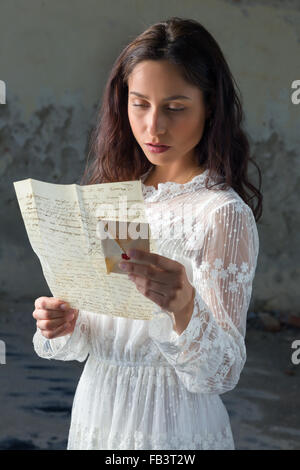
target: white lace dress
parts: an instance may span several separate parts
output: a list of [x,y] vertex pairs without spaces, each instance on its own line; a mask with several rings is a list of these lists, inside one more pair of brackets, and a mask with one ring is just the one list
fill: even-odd
[[[235,449],[228,413],[219,395],[233,389],[237,384],[246,359],[245,339],[247,310],[249,306],[259,247],[257,228],[252,211],[232,188],[222,192],[218,187],[209,190],[204,188],[207,170],[184,185],[172,182],[158,184],[158,188],[142,185],[151,232],[157,243],[157,253],[175,260],[184,265],[190,282],[196,289],[193,314],[187,328],[179,336],[173,329],[173,316],[153,303],[155,315],[152,320],[133,320],[80,310],[73,334],[49,340],[43,337],[38,328],[33,338],[34,348],[39,357],[50,359],[86,361],[74,398],[67,449],[147,449],[171,450],[184,449]],[[169,228],[183,231],[177,236]],[[141,177],[143,183],[148,172]]]

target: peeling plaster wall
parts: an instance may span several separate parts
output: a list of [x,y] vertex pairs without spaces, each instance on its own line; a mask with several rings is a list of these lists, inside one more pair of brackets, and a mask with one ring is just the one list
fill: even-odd
[[95,112],[94,106],[89,110],[85,109],[79,96],[74,93],[70,96],[63,96],[58,104],[54,98],[44,96],[43,103],[34,111],[27,122],[22,119],[20,105],[16,98],[8,94],[8,100],[9,106],[0,106],[0,155],[1,201],[0,206],[1,228],[1,242],[0,249],[1,271],[0,299],[10,297],[21,300],[27,299],[33,295],[51,295],[41,273],[40,263],[30,246],[12,183],[20,179],[31,178],[49,182],[66,184],[79,183],[80,177],[83,171],[85,161],[87,136],[90,130]]
[[[290,98],[292,81],[300,78],[300,1],[197,0],[173,1],[85,0],[0,0],[0,79],[6,82],[6,105],[0,105],[0,209],[1,231],[0,260],[1,266],[0,299],[32,300],[41,295],[51,295],[43,278],[39,262],[29,244],[14,192],[13,181],[30,177],[46,181],[66,184],[79,182],[85,163],[88,136],[96,117],[96,111],[107,76],[115,59],[126,44],[149,25],[173,15],[196,19],[212,33],[222,48],[241,91],[246,117],[246,130],[250,136],[252,150],[262,171],[263,180],[264,212],[258,227],[260,238],[260,255],[250,308],[300,311],[299,284],[300,278],[299,249],[299,211],[300,163],[299,158],[300,138],[299,127],[300,105],[293,105]],[[256,170],[250,165],[250,174],[256,179]]]

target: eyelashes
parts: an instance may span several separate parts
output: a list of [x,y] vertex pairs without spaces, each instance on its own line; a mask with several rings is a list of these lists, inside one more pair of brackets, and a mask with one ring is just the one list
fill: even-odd
[[[172,108],[168,108],[167,107],[168,111],[177,112],[182,111],[186,108],[177,108],[179,109]],[[142,105],[133,104],[132,106],[139,107],[146,107],[148,106]]]

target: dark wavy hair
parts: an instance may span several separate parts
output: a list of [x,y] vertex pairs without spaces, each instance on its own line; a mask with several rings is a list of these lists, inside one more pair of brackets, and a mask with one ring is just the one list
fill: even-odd
[[[206,120],[203,135],[194,150],[200,167],[208,168],[210,174],[216,172],[223,177],[224,185],[222,189],[231,186],[252,210],[257,222],[262,215],[261,172],[251,155],[249,141],[245,132],[242,128],[244,117],[239,90],[221,50],[214,38],[202,25],[195,20],[172,17],[164,21],[154,24],[142,33],[123,49],[113,66],[106,84],[96,124],[91,134],[87,161],[81,184],[90,184],[137,180],[149,169],[154,166],[147,158],[133,135],[128,118],[128,77],[138,63],[147,60],[166,60],[179,67],[186,81],[200,88],[203,93],[205,105],[211,110],[210,118]],[[259,190],[250,182],[247,173],[249,160],[255,165],[259,174]],[[258,201],[255,208],[251,200],[256,197]],[[90,155],[94,156],[89,163]]]

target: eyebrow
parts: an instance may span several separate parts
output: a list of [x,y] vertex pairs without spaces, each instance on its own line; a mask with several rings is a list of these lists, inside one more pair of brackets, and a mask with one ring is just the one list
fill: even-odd
[[[183,95],[173,95],[168,97],[162,100],[165,101],[166,101],[178,99],[185,99],[190,100],[192,99],[188,97]],[[134,92],[133,91],[129,93],[132,94],[133,94],[142,98],[150,99],[149,98],[149,97],[145,95],[140,94],[142,93]]]

